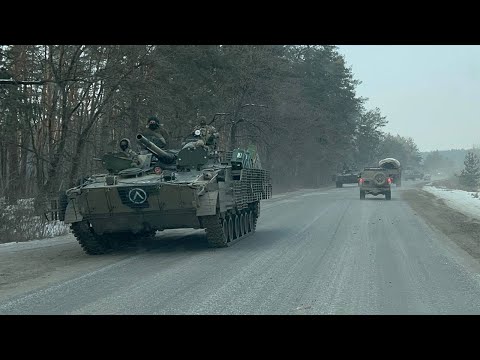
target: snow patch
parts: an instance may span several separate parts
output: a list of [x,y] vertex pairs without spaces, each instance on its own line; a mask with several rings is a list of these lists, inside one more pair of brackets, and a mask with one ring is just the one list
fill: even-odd
[[16,205],[11,205],[6,203],[5,198],[0,198],[0,231],[0,243],[27,241],[35,239],[41,239],[53,237],[69,233],[69,227],[58,220],[49,222],[45,218],[34,211],[34,198],[24,199],[19,199]]
[[470,217],[480,219],[480,200],[478,197],[478,192],[470,192],[461,190],[433,187],[435,186],[424,186],[423,189],[428,192],[445,201],[448,206]]

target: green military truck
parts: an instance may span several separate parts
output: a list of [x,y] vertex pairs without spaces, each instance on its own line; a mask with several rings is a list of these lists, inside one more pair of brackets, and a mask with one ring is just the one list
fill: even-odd
[[393,184],[394,184],[398,187],[400,187],[402,182],[402,167],[400,161],[394,158],[386,158],[381,160],[380,160],[378,164],[379,168],[383,169],[389,178],[391,178]]

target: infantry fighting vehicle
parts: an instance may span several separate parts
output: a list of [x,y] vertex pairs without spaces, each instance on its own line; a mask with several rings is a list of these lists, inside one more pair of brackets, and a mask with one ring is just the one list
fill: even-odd
[[412,180],[423,179],[424,175],[423,173],[416,169],[411,168],[407,168],[405,171],[405,180]]
[[261,167],[255,146],[233,150],[221,159],[217,151],[213,151],[198,139],[198,131],[189,138],[181,150],[162,150],[141,134],[137,134],[137,140],[146,149],[145,154],[138,155],[139,165],[132,167],[132,160],[122,154],[109,153],[103,156],[102,162],[108,173],[92,175],[80,185],[66,191],[60,199],[59,219],[71,225],[71,229],[85,252],[92,255],[106,253],[121,243],[155,235],[157,230],[185,228],[205,229],[207,242],[212,247],[225,247],[254,232],[260,212],[260,200],[271,198],[272,188],[269,172]]
[[334,176],[334,180],[336,183],[336,187],[339,188],[343,187],[343,184],[357,184],[360,175],[359,171],[353,170],[345,170],[340,173],[339,173]]

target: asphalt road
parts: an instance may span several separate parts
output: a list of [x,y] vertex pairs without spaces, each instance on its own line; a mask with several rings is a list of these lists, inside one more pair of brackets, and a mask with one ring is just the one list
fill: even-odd
[[[0,301],[0,314],[480,314],[480,264],[460,250],[442,233],[429,225],[402,199],[401,192],[410,185],[392,189],[392,201],[386,201],[383,196],[374,197],[368,194],[366,200],[360,200],[358,187],[351,184],[339,189],[304,190],[282,195],[263,202],[256,233],[228,248],[211,250],[203,244],[204,232],[200,230],[175,231],[159,233],[155,241],[138,250],[128,250],[120,255],[89,256],[82,253],[77,243],[66,244],[68,239],[58,246],[71,246],[71,251],[79,251],[84,265],[69,271],[68,277],[55,275],[42,287],[23,287],[24,291],[9,297],[5,290]],[[0,254],[8,252],[8,256],[16,256],[12,247],[4,247]],[[63,269],[56,269],[59,275]]]

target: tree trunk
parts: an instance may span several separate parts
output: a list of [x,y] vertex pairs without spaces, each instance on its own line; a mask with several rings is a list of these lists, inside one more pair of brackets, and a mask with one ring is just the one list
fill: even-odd
[[16,204],[18,199],[19,168],[18,141],[18,137],[17,132],[12,126],[11,130],[11,135],[10,137],[12,141],[8,142],[8,171],[6,195],[6,199],[8,204]]
[[[29,192],[28,185],[31,182],[27,175],[27,162],[29,155],[29,151],[22,149],[21,152],[21,157],[19,175],[19,195],[22,197],[26,197],[28,192]],[[29,134],[25,131],[22,131],[21,142],[23,147],[28,147],[29,144],[28,137]]]
[[[130,119],[128,132],[127,137],[131,139],[136,139],[136,137],[139,127],[138,106],[138,95],[134,95],[131,101],[130,110]],[[132,141],[131,142],[132,147],[136,142],[136,140]]]
[[4,191],[6,188],[7,184],[6,180],[7,176],[7,150],[5,147],[1,147],[0,150],[0,197],[4,195]]

